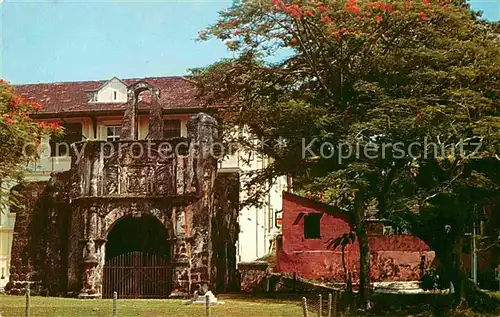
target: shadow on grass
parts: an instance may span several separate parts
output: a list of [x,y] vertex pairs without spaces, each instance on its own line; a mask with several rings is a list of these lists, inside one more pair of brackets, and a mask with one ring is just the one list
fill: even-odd
[[[351,311],[350,316],[372,316],[389,317],[410,316],[415,317],[448,316],[459,317],[482,316],[500,316],[498,313],[473,312],[469,309],[457,308],[453,305],[453,300],[451,296],[444,294],[374,294],[372,297],[372,309],[368,312],[355,312],[355,307],[351,306]],[[244,301],[262,303],[272,303],[293,304],[297,306],[302,306],[302,297],[307,297],[309,304],[310,315],[315,316],[319,306],[317,301],[318,297],[318,293],[267,293],[255,294],[236,293],[219,295],[221,299],[226,300]],[[327,316],[328,299],[328,294],[323,294],[323,316]],[[347,304],[345,300],[338,303],[337,312],[342,311],[345,315]],[[500,293],[494,295],[500,297]]]

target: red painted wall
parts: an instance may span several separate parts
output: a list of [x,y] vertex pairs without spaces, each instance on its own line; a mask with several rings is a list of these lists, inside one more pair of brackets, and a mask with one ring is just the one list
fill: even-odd
[[[342,265],[342,253],[340,247],[335,250],[328,249],[328,241],[350,231],[349,221],[345,214],[336,211],[330,206],[287,193],[283,194],[283,211],[282,240],[277,242],[277,265],[280,272],[294,273],[305,278],[327,281],[344,281],[344,271]],[[372,281],[394,281],[419,280],[423,269],[429,267],[434,260],[435,255],[422,240],[410,235],[379,235],[380,230],[376,224],[371,224],[369,231],[369,237],[372,265],[371,269]],[[304,216],[309,213],[323,213],[320,223],[321,239],[304,239]],[[359,263],[359,247],[357,243],[346,247],[345,258],[348,269],[351,273],[354,282],[358,281]],[[425,256],[424,267],[420,262]]]

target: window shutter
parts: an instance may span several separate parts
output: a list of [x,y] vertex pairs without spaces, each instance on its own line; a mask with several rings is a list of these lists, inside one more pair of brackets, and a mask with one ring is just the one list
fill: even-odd
[[99,139],[102,140],[107,140],[107,127],[103,125],[102,125],[100,130],[100,132],[101,130]]

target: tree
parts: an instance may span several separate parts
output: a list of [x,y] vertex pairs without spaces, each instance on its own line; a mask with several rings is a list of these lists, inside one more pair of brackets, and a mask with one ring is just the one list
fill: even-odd
[[340,246],[341,247],[342,257],[342,265],[344,273],[344,278],[346,285],[348,284],[350,277],[349,279],[348,271],[345,259],[345,251],[346,247],[350,244],[354,244],[355,240],[355,236],[354,232],[350,231],[352,232],[342,234],[342,235],[334,239],[333,238],[329,239],[328,244],[328,248],[335,250],[336,249]]
[[33,120],[30,115],[42,109],[41,105],[35,101],[27,100],[21,96],[15,94],[14,89],[6,82],[0,79],[0,205],[7,205],[13,202],[10,199],[15,198],[8,190],[7,183],[13,181],[21,182],[26,164],[36,159],[38,151],[40,150],[40,141],[42,136],[61,133],[62,131],[58,123],[53,123]]
[[[203,96],[210,103],[225,104],[224,121],[231,126],[248,126],[253,136],[262,141],[237,140],[243,145],[273,158],[272,165],[254,176],[247,189],[255,201],[262,192],[261,187],[255,185],[270,181],[278,175],[292,174],[295,178],[294,184],[323,194],[323,201],[339,206],[353,215],[355,232],[360,246],[360,288],[361,306],[368,307],[370,269],[368,240],[364,227],[367,204],[377,203],[380,213],[392,213],[395,218],[413,214],[423,205],[418,202],[443,191],[455,190],[450,184],[461,178],[467,184],[470,174],[461,174],[458,156],[463,156],[465,162],[474,151],[471,145],[464,146],[464,152],[449,158],[452,146],[463,140],[472,140],[479,135],[482,146],[477,155],[490,158],[498,152],[498,107],[500,48],[492,26],[478,19],[478,14],[471,11],[464,1],[411,1],[407,0],[379,1],[362,0],[294,1],[276,1],[270,2],[238,1],[229,9],[220,13],[219,22],[199,34],[201,39],[219,38],[235,53],[236,58],[223,60],[203,69],[194,70],[193,74]],[[412,175],[424,165],[425,159],[418,159],[409,150],[415,142],[421,144],[425,139],[445,147],[442,155],[428,158],[430,163],[448,159],[459,168],[460,177],[440,180],[428,188],[412,181]],[[415,187],[405,186],[405,202],[397,195],[400,178],[408,179]],[[422,195],[409,195],[410,187]],[[414,150],[422,155],[426,146]],[[280,56],[279,61],[271,62],[270,57]]]

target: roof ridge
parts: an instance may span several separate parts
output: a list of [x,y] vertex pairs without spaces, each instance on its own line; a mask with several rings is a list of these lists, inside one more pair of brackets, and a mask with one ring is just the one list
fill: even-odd
[[117,76],[114,76],[109,79],[91,80],[64,81],[58,82],[41,82],[37,83],[15,84],[11,86],[17,87],[22,86],[45,85],[51,85],[72,84],[95,83],[105,83],[115,78],[116,78],[122,81],[132,81],[154,79],[182,79],[188,81],[190,80],[185,76],[179,75],[174,76],[163,76],[143,77],[125,78],[121,78]]

